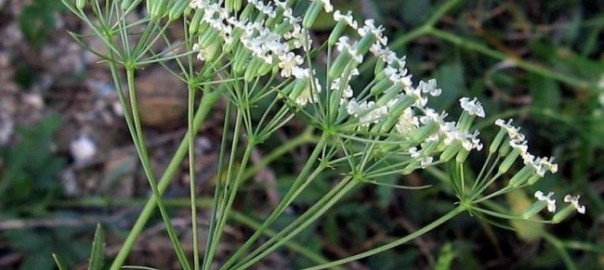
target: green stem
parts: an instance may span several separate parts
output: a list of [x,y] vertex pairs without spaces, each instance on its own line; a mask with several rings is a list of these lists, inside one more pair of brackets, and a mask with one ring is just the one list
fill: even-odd
[[431,16],[426,22],[426,23],[423,25],[432,27],[433,26],[448,12],[453,8],[465,0],[448,0],[450,1],[446,1],[441,5],[438,8]]
[[[239,167],[237,169],[237,174],[232,184],[227,183],[225,186],[227,198],[221,202],[221,206],[217,206],[216,211],[221,214],[218,217],[218,223],[215,230],[209,232],[212,237],[205,260],[204,259],[203,269],[209,269],[213,260],[214,255],[225,227],[228,217],[230,211],[241,183],[242,183],[243,174],[255,145],[255,141],[250,140],[247,144],[242,158],[241,159]],[[232,149],[227,176],[227,182],[231,178],[231,174],[234,168],[236,160],[235,159],[239,135],[242,124],[242,114],[238,113],[234,131],[234,139],[232,145]]]
[[189,176],[191,208],[192,230],[193,252],[193,262],[195,270],[199,270],[200,266],[199,249],[199,245],[197,217],[197,205],[195,173],[196,162],[195,161],[195,138],[198,131],[193,129],[194,123],[195,92],[197,90],[193,88],[189,88],[187,120],[188,124],[188,130],[191,130],[191,136],[189,136],[188,144],[189,144],[188,150],[189,156]]
[[[136,207],[146,203],[148,199],[128,199],[98,198],[87,198],[79,200],[72,200],[53,202],[51,206],[56,207],[66,208],[78,207],[93,207],[110,208],[123,206]],[[288,241],[285,245],[291,250],[298,253],[304,257],[315,263],[326,263],[330,261],[320,255],[304,246],[293,241]],[[260,224],[251,217],[239,212],[232,210],[229,216],[231,218],[235,221],[244,225],[255,231],[261,226]],[[174,207],[181,208],[190,206],[190,200],[185,198],[181,199],[176,198],[174,199],[165,199],[164,202],[167,207]],[[210,208],[213,203],[211,198],[200,198],[196,203],[197,208]],[[264,233],[268,237],[276,236],[276,232],[268,228]]]
[[314,165],[322,150],[323,146],[326,142],[326,138],[324,135],[319,141],[314,150],[311,154],[306,163],[286,195],[284,197],[279,204],[265,220],[262,225],[227,261],[220,269],[227,269],[234,264],[239,257],[262,235],[263,231],[267,229],[278,217],[293,201],[306,185],[310,183],[314,177],[307,177],[313,165]]
[[457,206],[457,207],[438,219],[416,231],[396,241],[387,244],[364,252],[342,259],[325,264],[319,265],[312,267],[304,269],[307,270],[313,270],[329,268],[351,262],[380,253],[398,246],[408,242],[419,237],[424,234],[434,229],[444,223],[466,210],[462,205]]
[[133,120],[135,133],[131,134],[142,165],[150,186],[160,212],[171,242],[175,250],[174,250],[183,268],[188,270],[190,267],[188,260],[176,233],[174,229],[168,213],[165,207],[157,186],[157,181],[150,162],[144,138],[136,94],[134,78],[134,68],[126,67],[127,82],[129,91],[131,115]]
[[400,47],[417,38],[421,36],[425,35],[431,31],[439,20],[448,12],[453,8],[465,0],[450,0],[439,6],[438,8],[423,25],[404,35],[398,38],[391,43],[390,46],[393,49]]
[[246,170],[243,176],[244,181],[250,178],[256,174],[260,170],[265,167],[273,161],[301,145],[315,141],[316,139],[312,134],[313,127],[310,127],[300,135],[292,139],[281,145],[277,148],[267,155],[261,160]]
[[487,47],[483,45],[442,30],[431,28],[428,33],[429,34],[463,48],[479,52],[493,58],[503,61],[511,61],[519,67],[527,71],[560,81],[574,87],[594,91],[598,88],[594,83],[584,79],[577,78],[570,76],[565,73],[552,70],[540,65],[529,62],[519,58],[512,58],[504,53]]
[[246,257],[240,263],[233,267],[233,269],[245,269],[264,258],[270,253],[284,244],[303,230],[320,217],[353,188],[360,182],[354,180],[350,177],[345,177],[338,185],[333,188],[314,205],[284,229]]
[[[158,184],[158,189],[160,193],[163,193],[167,188],[180,166],[188,149],[189,138],[193,130],[195,131],[199,129],[205,120],[214,104],[218,101],[221,96],[221,92],[215,91],[216,92],[206,93],[195,116],[193,129],[188,131],[185,135],[167,167]],[[147,222],[153,213],[157,204],[155,196],[151,196],[148,200],[133,227],[127,237],[122,247],[119,251],[110,268],[110,270],[120,270],[133,247],[136,240],[144,228]]]
[[[284,244],[291,250],[294,251],[314,262],[321,263],[326,263],[329,261],[320,255],[293,241],[289,241]],[[234,220],[247,226],[256,231],[261,228],[262,225],[251,218],[235,211],[232,211],[230,215]],[[269,237],[274,237],[277,233],[270,229],[263,230],[263,234]]]
[[568,253],[562,242],[554,236],[544,231],[541,235],[545,238],[544,239],[551,243],[558,252],[566,267],[566,269],[572,270],[576,270],[578,268],[577,267]]

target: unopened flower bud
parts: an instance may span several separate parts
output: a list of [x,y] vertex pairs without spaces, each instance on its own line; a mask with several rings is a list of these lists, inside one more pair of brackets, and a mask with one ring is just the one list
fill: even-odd
[[489,150],[489,154],[492,154],[496,152],[500,145],[506,133],[502,128],[497,134],[490,146]]
[[368,33],[359,40],[356,47],[355,48],[357,53],[361,55],[365,55],[369,50],[373,44],[377,41],[377,39],[376,35],[372,33]]
[[190,1],[188,0],[177,0],[172,6],[169,11],[168,16],[169,21],[173,21],[181,17],[189,6]]
[[78,10],[82,10],[85,6],[86,4],[86,0],[76,0],[76,7]]
[[448,146],[441,154],[439,159],[442,161],[449,161],[452,157],[456,155],[462,147],[462,143],[459,141],[454,141],[456,142]]
[[204,13],[201,9],[197,9],[190,22],[189,27],[189,33],[192,35],[196,34],[198,31],[201,24],[201,21],[203,17],[203,13]]
[[515,149],[509,153],[503,161],[499,167],[499,174],[502,174],[508,171],[512,165],[518,157],[520,155],[520,151],[516,149]]
[[310,5],[305,14],[303,19],[302,26],[307,29],[310,29],[314,23],[318,15],[323,7],[323,4],[319,1],[313,1]]
[[329,71],[328,75],[330,79],[335,79],[341,76],[349,63],[352,61],[352,56],[348,51],[344,51],[338,55],[335,60],[332,64]]
[[330,46],[334,46],[348,25],[345,21],[338,21],[338,22],[329,36],[328,41],[328,45]]
[[134,6],[138,5],[142,0],[122,0],[121,5],[121,9],[125,11],[131,10]]
[[534,175],[534,170],[530,167],[532,166],[525,166],[519,171],[510,179],[509,184],[512,187],[517,187],[525,183]]

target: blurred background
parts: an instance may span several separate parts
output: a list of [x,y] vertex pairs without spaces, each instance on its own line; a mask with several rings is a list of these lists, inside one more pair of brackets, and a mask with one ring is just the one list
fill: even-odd
[[[514,118],[528,138],[530,151],[537,155],[554,155],[559,165],[559,173],[548,176],[525,193],[512,194],[500,202],[512,209],[522,209],[531,203],[534,190],[550,190],[560,194],[580,194],[588,213],[575,216],[558,225],[512,224],[517,231],[503,230],[464,214],[414,242],[346,266],[351,269],[604,269],[604,1],[594,0],[487,1],[371,0],[332,0],[338,9],[353,11],[358,18],[372,18],[386,27],[391,47],[406,58],[414,82],[435,77],[444,94],[432,104],[458,115],[457,100],[463,96],[479,97],[488,115],[481,123],[483,138],[493,138],[497,130],[490,125],[498,118]],[[150,192],[125,124],[108,68],[94,55],[74,42],[67,31],[88,34],[92,32],[56,0],[0,0],[0,269],[54,269],[51,253],[58,253],[73,269],[85,269],[95,225],[101,222],[107,233],[107,256],[114,256]],[[412,232],[450,210],[455,200],[453,193],[441,184],[428,189],[415,191],[369,186],[342,200],[320,221],[293,241],[315,253],[333,259],[355,254]],[[161,67],[150,67],[140,71],[136,83],[139,92],[142,116],[153,164],[161,173],[186,130],[186,87]],[[254,217],[264,215],[276,204],[309,152],[302,146],[261,171],[244,187],[235,208],[242,215],[234,219],[219,253],[226,256],[238,247],[253,230]],[[200,193],[206,202],[211,199],[219,140],[222,136],[222,104],[218,104],[196,141]],[[160,219],[150,220],[127,263],[165,269],[178,267]],[[189,164],[184,165],[166,194],[182,239],[190,239],[187,172]],[[285,247],[262,262],[256,269],[296,269],[312,263]],[[281,222],[291,220],[331,186],[325,181],[315,181],[311,190]],[[294,120],[287,133],[281,133],[254,152],[258,159],[304,128],[302,120]],[[404,176],[405,183],[428,184],[437,182],[434,171]],[[318,18],[314,35],[321,38],[332,25],[326,18]],[[182,30],[175,26],[168,34],[175,39],[183,39]],[[102,43],[92,38],[88,46],[102,51]],[[481,157],[471,166],[481,168]],[[204,213],[200,224],[208,224]],[[401,181],[402,176],[388,181]],[[192,245],[183,240],[186,248]]]

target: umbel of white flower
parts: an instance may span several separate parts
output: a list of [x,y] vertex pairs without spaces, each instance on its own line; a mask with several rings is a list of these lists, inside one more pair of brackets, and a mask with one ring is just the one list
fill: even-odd
[[[440,95],[441,89],[437,87],[434,79],[419,82],[415,87],[406,68],[405,57],[400,57],[386,45],[388,40],[383,34],[384,27],[375,25],[373,20],[358,22],[348,13],[335,10],[329,0],[313,0],[303,17],[296,16],[287,1],[268,1],[251,0],[241,6],[227,6],[208,0],[194,0],[188,5],[195,11],[189,28],[197,39],[193,49],[201,60],[210,61],[219,55],[231,55],[231,68],[234,73],[242,75],[247,82],[259,77],[276,73],[284,79],[290,81],[281,96],[300,108],[321,102],[332,106],[321,106],[324,110],[332,110],[344,132],[364,131],[393,134],[400,138],[416,142],[404,148],[411,158],[420,159],[422,168],[432,163],[436,154],[443,151],[439,159],[444,162],[455,156],[462,161],[470,150],[482,150],[482,144],[478,138],[479,132],[470,130],[475,117],[484,118],[486,114],[478,99],[460,98],[460,105],[464,111],[457,122],[446,121],[447,113],[428,107],[429,98]],[[526,166],[509,184],[517,187],[527,183],[533,184],[548,171],[554,173],[558,169],[552,158],[536,158],[528,152],[527,142],[517,128],[511,126],[511,121],[499,120],[495,123],[507,132],[506,145],[500,149],[504,134],[500,132],[489,151],[500,150],[500,155],[505,158],[498,170],[503,175],[520,156]],[[305,63],[313,43],[307,30],[320,12],[331,13],[336,25],[327,41],[328,49],[335,57],[328,60],[326,82],[318,79],[316,70],[309,63]],[[359,72],[356,68],[370,56],[378,59],[374,69],[375,78],[363,88],[355,89],[353,82]],[[321,94],[323,88],[329,90],[325,95]],[[224,42],[215,42],[220,38]]]

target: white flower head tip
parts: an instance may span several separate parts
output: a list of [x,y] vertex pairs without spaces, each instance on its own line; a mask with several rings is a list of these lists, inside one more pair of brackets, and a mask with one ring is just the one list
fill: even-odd
[[584,205],[580,205],[579,202],[580,195],[574,196],[570,195],[566,195],[564,198],[564,202],[569,203],[580,213],[583,214],[586,212],[586,209]]
[[519,141],[524,141],[525,137],[524,134],[520,133],[520,128],[512,126],[511,124],[513,119],[509,119],[507,122],[501,119],[497,119],[495,123],[496,125],[502,127],[500,128],[505,129],[508,134],[510,138],[510,140]]
[[471,115],[475,115],[479,117],[484,118],[485,117],[485,113],[483,108],[480,102],[475,98],[471,100],[466,97],[464,97],[459,100],[463,109]]
[[439,96],[442,92],[443,91],[439,88],[437,88],[437,84],[435,79],[429,79],[427,83],[423,81],[420,81],[418,88],[419,89],[424,93],[428,93],[432,96]]
[[354,29],[358,29],[358,25],[357,21],[355,21],[352,15],[352,12],[350,11],[349,10],[347,14],[342,14],[340,10],[336,10],[333,15],[333,19],[336,21],[343,21],[347,23],[348,25]]
[[556,209],[556,203],[555,199],[551,199],[554,194],[553,192],[549,192],[548,195],[543,195],[545,194],[541,191],[536,191],[534,195],[539,201],[543,201],[547,202],[547,207],[548,211],[553,213]]
[[322,3],[324,9],[326,13],[331,13],[333,10],[333,6],[330,2],[330,0],[314,0],[321,3]]

